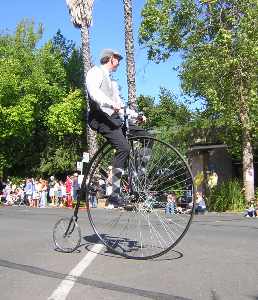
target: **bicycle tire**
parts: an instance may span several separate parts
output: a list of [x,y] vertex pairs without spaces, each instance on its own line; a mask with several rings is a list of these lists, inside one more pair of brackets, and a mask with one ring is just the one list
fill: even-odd
[[[124,183],[132,180],[134,188],[134,193],[130,192],[122,191],[123,198],[127,200],[127,204],[123,210],[109,210],[98,208],[90,208],[89,197],[89,193],[86,192],[86,201],[88,208],[88,218],[93,229],[99,238],[106,247],[114,253],[121,255],[127,258],[138,259],[152,259],[163,255],[175,247],[187,232],[192,221],[195,203],[193,177],[189,166],[186,161],[176,148],[164,142],[152,137],[133,137],[128,140],[131,146],[129,159],[122,180]],[[94,177],[103,170],[107,170],[107,166],[111,164],[114,148],[106,142],[101,149],[97,152],[89,164],[86,177],[87,179],[86,191],[88,191],[91,183]],[[192,205],[187,214],[174,214],[168,217],[164,214],[164,208],[160,207],[164,200],[164,196],[173,190],[180,197],[187,192]],[[129,172],[134,173],[139,166],[136,166],[137,154],[151,144],[150,157],[145,167],[145,171],[140,177],[139,172],[135,177]],[[149,199],[153,194],[160,195],[150,201]],[[140,158],[137,163],[141,162]]]
[[80,246],[81,242],[81,230],[76,221],[74,217],[62,217],[64,218],[59,219],[55,225],[54,224],[53,234],[53,238],[54,244],[55,246],[58,251],[66,253],[70,253],[74,251]]

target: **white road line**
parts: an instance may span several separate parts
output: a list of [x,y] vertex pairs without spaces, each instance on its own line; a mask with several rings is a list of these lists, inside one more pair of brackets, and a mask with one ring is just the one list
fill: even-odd
[[97,244],[93,246],[93,247],[84,257],[70,272],[65,278],[53,292],[49,298],[48,296],[48,300],[65,300],[68,295],[70,291],[73,287],[77,279],[91,263],[98,254],[102,249],[104,247],[103,244]]

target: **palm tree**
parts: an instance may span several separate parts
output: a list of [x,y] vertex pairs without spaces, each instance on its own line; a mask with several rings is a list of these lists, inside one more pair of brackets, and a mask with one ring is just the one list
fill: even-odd
[[[73,25],[81,30],[82,50],[83,63],[84,67],[84,80],[85,94],[87,99],[86,79],[86,75],[92,64],[91,63],[90,41],[89,32],[89,28],[92,22],[92,12],[94,0],[66,0],[69,11]],[[86,134],[88,145],[88,149],[90,157],[93,156],[97,149],[96,133],[86,126]],[[86,109],[86,111],[88,107],[88,103]]]
[[134,49],[134,44],[132,20],[132,0],[123,0],[124,6],[124,11],[125,33],[125,44],[126,58],[127,72],[128,94],[128,98],[130,105],[131,108],[136,108],[136,91],[135,70]]

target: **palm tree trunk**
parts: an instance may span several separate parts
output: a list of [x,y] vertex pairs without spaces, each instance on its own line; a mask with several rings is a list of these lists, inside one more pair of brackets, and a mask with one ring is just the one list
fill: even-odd
[[125,33],[125,48],[126,54],[127,72],[128,94],[128,96],[129,106],[134,109],[136,108],[136,92],[135,71],[134,49],[133,27],[132,29],[132,0],[123,0],[124,4],[124,11]]
[[[90,43],[89,32],[89,28],[86,23],[87,22],[83,22],[81,29],[82,50],[83,61],[84,67],[84,78],[85,96],[88,100],[88,96],[86,86],[86,76],[88,71],[91,67],[91,60]],[[89,155],[91,159],[97,150],[98,146],[97,145],[96,134],[97,133],[92,130],[86,124],[86,134],[88,149]],[[87,100],[86,107],[86,117],[85,115],[86,122],[88,125],[87,119],[88,113],[88,109],[89,105]]]
[[[82,53],[84,69],[84,82],[85,96],[88,100],[88,97],[86,86],[86,75],[88,71],[91,67],[90,40],[89,35],[89,27],[91,26],[92,16],[92,11],[94,0],[66,0],[70,15],[71,15],[73,24],[76,28],[80,28],[81,30],[82,49]],[[97,150],[96,133],[90,129],[87,125],[88,124],[87,120],[88,110],[88,101],[87,101],[86,106],[85,118],[86,126],[86,130],[85,137],[88,150],[90,158],[92,157]]]

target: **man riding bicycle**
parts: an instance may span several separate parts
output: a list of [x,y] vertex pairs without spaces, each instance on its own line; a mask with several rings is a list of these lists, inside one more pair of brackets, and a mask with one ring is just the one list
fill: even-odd
[[[101,54],[100,59],[100,66],[93,66],[88,72],[86,78],[86,84],[89,97],[89,104],[90,108],[89,117],[89,126],[107,139],[114,147],[116,151],[112,164],[112,192],[109,198],[109,204],[108,208],[116,208],[122,205],[123,199],[120,198],[120,183],[123,170],[130,151],[130,147],[122,129],[123,118],[124,111],[123,107],[124,105],[120,97],[117,82],[111,79],[111,73],[116,71],[122,58],[121,54],[111,49],[104,49]],[[145,117],[138,114],[135,110],[127,109],[127,113],[129,117],[129,134],[136,136],[146,136],[146,130],[135,125],[140,119],[145,122]]]

